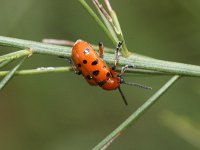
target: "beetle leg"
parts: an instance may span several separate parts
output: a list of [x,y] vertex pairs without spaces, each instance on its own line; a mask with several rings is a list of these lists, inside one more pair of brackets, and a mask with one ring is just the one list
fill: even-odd
[[124,84],[134,86],[145,89],[150,90],[148,89],[153,89],[151,87],[137,83],[131,82],[126,82],[123,78],[123,76],[126,70],[130,68],[135,68],[135,66],[131,65],[124,65],[126,66],[122,67],[121,72],[118,76],[119,76],[121,81],[120,80],[121,84]]
[[99,55],[103,60],[104,48],[103,43],[101,42],[99,42]]
[[121,68],[121,71],[120,76],[124,75],[125,71],[130,68],[135,68],[135,66],[133,65],[125,65],[125,66]]
[[75,73],[76,74],[80,75],[81,74],[81,70],[80,72],[75,65],[73,60],[71,59],[69,59],[69,63],[70,63],[72,68]]
[[119,51],[121,48],[123,42],[121,41],[119,41],[117,46],[116,47],[115,53],[114,66],[112,68],[114,71],[116,69],[118,61],[119,61],[119,53],[120,55]]

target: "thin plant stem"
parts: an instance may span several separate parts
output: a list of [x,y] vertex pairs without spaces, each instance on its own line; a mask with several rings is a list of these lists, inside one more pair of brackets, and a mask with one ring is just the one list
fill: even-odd
[[[136,121],[138,119],[148,110],[151,106],[157,102],[160,97],[172,86],[175,82],[176,81],[181,77],[177,75],[175,75],[152,96],[140,107],[129,117],[119,126],[104,139],[96,146],[92,149],[95,150],[99,150],[103,148],[105,149],[106,148],[110,145],[110,141],[115,141],[112,139],[116,139],[115,137],[120,135],[123,132],[133,125]],[[106,145],[109,144],[108,146]]]
[[[68,66],[66,67],[40,67],[36,69],[34,69],[20,70],[15,72],[15,75],[32,75],[37,74],[54,73],[59,73],[64,72],[73,71],[70,66],[69,68]],[[164,76],[168,75],[172,75],[171,74],[167,74],[162,72],[154,71],[144,70],[140,69],[137,69],[133,70],[126,70],[126,72],[125,76],[137,76],[146,75],[146,76],[152,75],[156,76],[154,75],[166,75]],[[8,71],[0,71],[0,77],[5,76],[10,72]],[[121,68],[118,68],[115,70],[120,71],[121,71]]]
[[112,22],[111,18],[112,19],[103,8],[104,7],[100,4],[99,4],[98,0],[93,0],[93,2],[103,21],[109,31],[112,35],[115,40],[115,41],[119,41],[119,39],[118,39],[116,34],[114,30],[112,25],[111,24],[111,20]]
[[[68,46],[72,47],[73,46],[75,42],[67,40],[52,39],[43,39],[42,41],[43,43],[57,45]],[[114,53],[114,49],[106,47],[104,47],[104,52],[110,53]],[[99,49],[99,45],[92,44],[92,46],[98,53]]]
[[31,51],[27,50],[22,50],[18,51],[4,55],[0,56],[0,63],[5,61],[6,60],[11,60],[18,59],[18,58],[26,56],[31,55]]
[[[161,60],[156,59],[141,55],[134,53],[127,58],[121,57],[118,63],[119,65],[123,66],[129,64],[127,65],[132,65],[136,67],[136,69],[141,69],[155,71],[162,72],[168,74],[176,74],[184,76],[193,76],[200,77],[200,66],[181,63]],[[18,48],[27,49],[31,49],[31,51],[27,50],[25,50],[26,55],[30,53],[30,52],[34,54],[44,54],[62,57],[69,58],[71,58],[71,48],[72,47],[47,44],[25,40],[7,37],[0,36],[0,45],[10,46]],[[114,54],[104,53],[104,61],[109,64],[114,64],[114,60],[115,56]],[[5,57],[0,56],[1,59],[6,60]]]
[[11,58],[10,60],[6,60],[0,63],[0,68],[2,68],[6,66],[6,65],[12,61]]
[[116,15],[115,11],[112,10],[110,13],[111,16],[113,20],[115,26],[116,26],[118,33],[117,31],[117,36],[120,41],[123,41],[122,48],[121,52],[123,56],[128,57],[129,56],[129,52],[126,45],[126,41],[125,40],[120,26],[117,15]]
[[62,57],[70,57],[71,55],[71,47],[48,44],[32,41],[19,39],[7,37],[0,36],[0,45],[5,46],[14,47],[24,49],[28,49],[24,51],[26,51],[31,54],[32,53],[46,54],[51,55]]
[[115,12],[112,8],[110,3],[109,0],[104,0],[104,2],[106,5],[110,15],[113,21],[113,23],[115,26],[117,30],[116,31],[120,34],[121,34],[123,38],[123,35],[119,21],[117,16]]
[[67,40],[53,39],[43,39],[42,42],[45,43],[49,44],[60,45],[73,46],[74,44],[74,42],[72,41]]
[[[20,70],[15,72],[15,75],[31,75],[40,74],[51,73],[66,72],[73,70],[70,68],[72,67],[41,67],[36,69]],[[0,78],[1,76],[5,76],[10,72],[8,71],[0,71]]]
[[79,1],[82,5],[88,12],[90,14],[100,27],[106,34],[112,42],[115,46],[116,45],[118,41],[115,40],[115,39],[109,31],[104,24],[99,18],[96,14],[91,8],[85,1],[86,0],[79,0]]
[[113,36],[114,37],[118,36],[117,37],[118,41],[123,41],[121,53],[124,57],[128,57],[130,54],[127,48],[125,40],[123,36],[123,35],[120,24],[118,20],[117,14],[115,12],[112,8],[108,0],[106,2],[106,0],[104,1],[108,8],[110,15],[110,17],[104,8],[103,9],[103,5],[100,4],[98,0],[93,0],[93,2],[97,8],[98,11],[103,20],[110,32]]
[[9,82],[17,70],[23,63],[27,57],[27,56],[23,58],[10,72],[1,80],[0,85],[0,91],[3,89],[8,82],[8,80]]

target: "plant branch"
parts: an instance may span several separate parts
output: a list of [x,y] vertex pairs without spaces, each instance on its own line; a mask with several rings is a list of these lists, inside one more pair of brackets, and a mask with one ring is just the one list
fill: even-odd
[[99,4],[98,0],[92,0],[94,4],[97,9],[98,13],[99,13],[105,25],[114,39],[116,40],[114,41],[119,41],[119,39],[118,39],[116,34],[111,23],[112,23],[112,19],[107,13],[104,9],[102,5],[100,4]]
[[[64,72],[71,71],[71,67],[41,67],[36,69],[20,70],[15,72],[15,75],[29,75],[40,74],[49,73],[53,73]],[[10,72],[8,71],[0,71],[0,78],[1,76],[5,76]]]
[[[68,46],[72,47],[73,46],[75,42],[67,40],[53,39],[43,39],[42,41],[43,43],[57,45]],[[104,47],[104,52],[110,53],[114,53],[114,49],[106,47]],[[92,45],[95,50],[98,51],[99,49],[99,45]]]
[[[54,73],[58,73],[72,71],[74,70],[70,68],[72,67],[68,67],[68,66],[66,67],[41,67],[36,69],[20,70],[15,72],[15,75],[32,75],[37,74]],[[136,70],[126,70],[126,76],[134,76],[149,75],[147,76],[152,75],[173,75],[171,74],[166,74],[166,73],[164,74],[163,72],[153,71],[138,69],[134,69]],[[5,76],[10,72],[8,71],[0,71],[0,77]],[[117,68],[118,71],[121,71],[121,68]]]
[[[200,66],[181,63],[167,61],[161,60],[156,59],[134,53],[135,54],[133,54],[127,58],[121,57],[119,61],[119,65],[125,65],[130,64],[128,65],[133,65],[138,69],[150,70],[155,71],[162,72],[168,74],[176,74],[186,76],[193,76],[200,77]],[[7,37],[0,36],[0,45],[10,46],[13,47],[25,49],[31,49],[32,53],[35,54],[44,54],[57,56],[62,57],[70,58],[71,56],[71,47],[54,45],[41,43],[40,42],[36,42],[25,40]],[[104,57],[104,61],[109,64],[113,64],[115,55],[113,54],[105,53]],[[24,50],[27,56],[31,52],[27,50],[26,50]],[[5,58],[1,56],[0,57],[1,59],[5,60]]]
[[62,45],[65,46],[63,45],[68,46],[73,46],[74,44],[74,42],[72,41],[67,40],[53,39],[43,39],[42,42],[43,43],[51,44],[56,45]]
[[100,27],[106,34],[112,42],[115,46],[116,45],[118,41],[115,40],[115,38],[113,38],[112,34],[111,34],[104,24],[95,13],[92,9],[85,1],[86,0],[79,0],[79,1],[82,5],[88,12],[90,14]]
[[103,140],[96,146],[92,149],[94,150],[105,149],[110,145],[110,141],[114,141],[115,138],[116,140],[116,136],[118,136],[124,131],[127,129],[136,122],[136,120],[140,118],[144,113],[145,112],[165,93],[179,78],[179,76],[177,75],[175,75],[163,86],[152,96],[140,107],[128,118],[118,127],[112,132]]
[[18,51],[4,55],[0,56],[0,63],[1,63],[7,60],[9,61],[10,59],[10,61],[16,59],[20,58],[21,57],[31,55],[31,51],[27,50],[22,50]]
[[10,71],[9,71],[7,75],[1,80],[0,85],[0,91],[3,89],[8,82],[8,80],[9,82],[17,70],[23,63],[24,61],[27,57],[25,57]]
[[[109,10],[111,16],[109,16],[109,15],[103,7],[104,6],[100,4],[98,0],[92,0],[94,4],[97,9],[97,10],[102,18],[103,22],[104,20],[105,26],[103,23],[98,17],[94,11],[92,11],[92,8],[83,0],[79,0],[84,7],[88,12],[95,20],[101,28],[110,38],[114,45],[118,45],[116,44],[120,41],[123,41],[121,52],[124,57],[128,57],[129,55],[129,53],[125,43],[125,40],[122,33],[121,29],[116,13],[115,14],[114,10]],[[107,2],[108,4],[108,1]]]
[[13,47],[17,48],[26,49],[32,50],[28,52],[30,52],[34,53],[45,54],[57,56],[64,57],[70,57],[71,55],[71,47],[55,45],[48,44],[37,42],[26,40],[19,39],[7,37],[0,36],[0,45]]
[[0,68],[4,67],[5,66],[13,60],[6,60],[0,63]]
[[104,0],[104,2],[106,5],[108,10],[113,22],[113,24],[116,30],[115,29],[118,39],[121,41],[123,41],[122,47],[122,51],[121,52],[123,56],[127,57],[129,56],[129,52],[127,48],[125,40],[123,34],[119,21],[117,15],[114,10],[113,10],[109,1],[110,0]]

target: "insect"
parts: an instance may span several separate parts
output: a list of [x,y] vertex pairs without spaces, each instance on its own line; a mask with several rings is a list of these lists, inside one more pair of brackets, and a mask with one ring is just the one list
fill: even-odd
[[125,82],[123,76],[125,72],[128,68],[132,68],[135,66],[130,65],[126,65],[121,69],[121,73],[116,72],[116,69],[119,58],[119,51],[122,45],[122,42],[119,42],[116,48],[115,53],[115,58],[113,67],[109,68],[106,64],[102,59],[104,54],[103,43],[99,42],[99,56],[97,53],[90,44],[86,42],[81,40],[77,40],[74,45],[72,49],[72,56],[70,60],[70,62],[75,73],[80,75],[81,73],[85,79],[90,85],[95,86],[100,86],[102,89],[107,90],[114,90],[118,89],[123,99],[125,104],[128,105],[127,101],[120,87],[121,84],[126,84],[135,86],[147,89],[151,88],[137,83]]

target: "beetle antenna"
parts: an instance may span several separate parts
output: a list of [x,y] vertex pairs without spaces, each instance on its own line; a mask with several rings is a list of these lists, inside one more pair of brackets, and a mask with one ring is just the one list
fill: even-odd
[[126,105],[128,105],[128,103],[120,87],[118,87],[118,89],[120,93],[125,104]]
[[132,82],[127,82],[123,81],[122,83],[127,85],[134,86],[140,88],[146,89],[147,90],[151,90],[152,88],[145,85],[140,84]]

